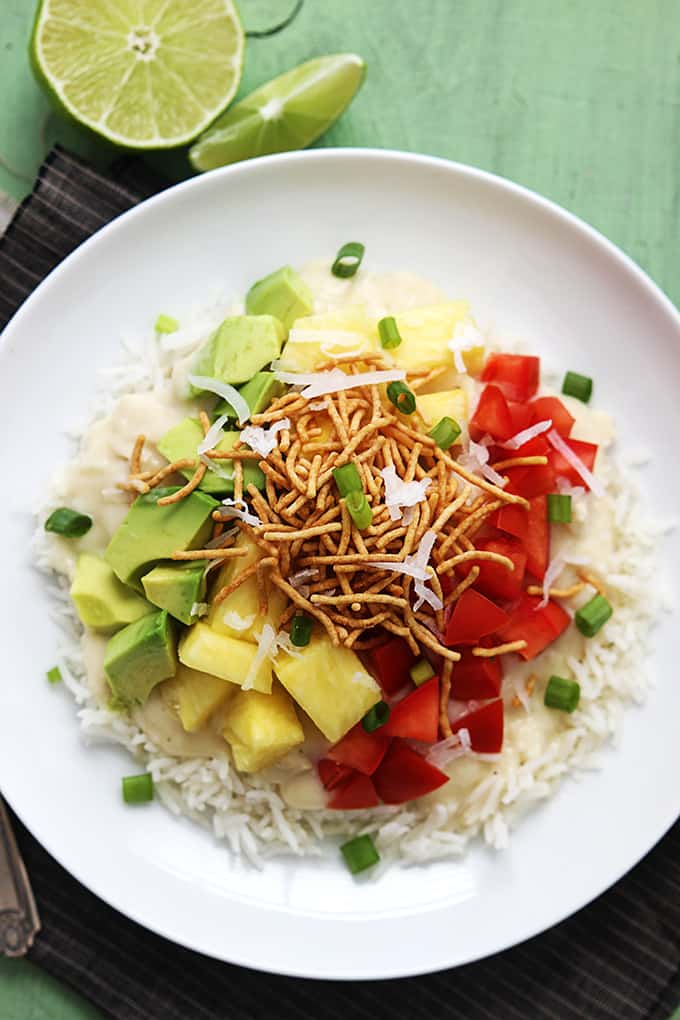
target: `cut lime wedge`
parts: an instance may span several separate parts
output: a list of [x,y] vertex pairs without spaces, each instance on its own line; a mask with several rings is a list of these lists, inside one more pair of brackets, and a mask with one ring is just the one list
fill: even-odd
[[240,80],[244,48],[244,34],[233,0],[41,0],[31,40],[31,58],[37,75],[61,111],[119,146],[143,149],[169,148],[189,142],[208,126],[233,98]]
[[236,104],[215,122],[192,146],[188,157],[195,169],[203,171],[257,156],[303,148],[319,137],[345,109],[362,83],[365,72],[365,62],[356,54],[337,54],[311,60],[267,83]]

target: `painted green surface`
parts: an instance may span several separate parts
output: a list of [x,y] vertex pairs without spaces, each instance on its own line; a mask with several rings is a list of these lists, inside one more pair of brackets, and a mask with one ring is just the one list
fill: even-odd
[[[600,229],[644,267],[676,303],[680,303],[680,277],[676,270],[680,248],[680,12],[674,0],[431,0],[307,0],[297,21],[278,36],[249,42],[241,95],[299,62],[324,53],[353,50],[368,61],[368,81],[344,117],[323,139],[321,145],[373,145],[426,152],[473,164],[515,180],[557,201]],[[56,122],[32,78],[25,55],[33,11],[33,0],[2,0],[0,15],[0,156],[23,176],[16,178],[0,167],[0,188],[21,197],[50,142],[56,139],[106,166],[111,151]],[[26,963],[0,962],[0,1016],[9,1020],[79,1020],[94,1014]],[[288,12],[292,0],[240,0],[246,26],[260,27]],[[189,173],[181,156],[161,157],[155,163],[173,177]]]

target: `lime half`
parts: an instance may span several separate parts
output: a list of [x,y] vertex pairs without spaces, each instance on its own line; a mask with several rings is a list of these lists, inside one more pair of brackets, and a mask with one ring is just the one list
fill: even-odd
[[195,169],[203,171],[257,156],[303,148],[319,137],[345,109],[362,83],[365,72],[365,62],[356,54],[337,54],[311,60],[265,84],[228,110],[192,146],[188,157]]
[[231,102],[240,81],[244,49],[244,34],[233,0],[41,0],[31,42],[31,56],[36,74],[63,112],[117,145],[148,150],[183,145],[197,136]]

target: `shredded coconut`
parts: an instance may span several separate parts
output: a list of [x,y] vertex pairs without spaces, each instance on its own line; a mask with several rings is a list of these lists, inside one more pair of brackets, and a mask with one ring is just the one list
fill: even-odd
[[239,518],[248,524],[254,527],[262,527],[262,522],[259,517],[248,509],[248,504],[243,500],[235,500],[229,497],[222,500],[222,506],[227,508],[221,511],[222,517],[233,518]]
[[506,441],[498,444],[503,448],[511,450],[516,450],[526,443],[547,431],[552,427],[552,420],[548,419],[535,424],[519,432]]
[[243,424],[250,418],[250,408],[246,401],[237,390],[231,385],[210,377],[190,374],[187,380],[198,389],[213,393],[228,401],[236,413],[239,424]]
[[412,507],[426,499],[427,490],[433,481],[428,477],[421,481],[415,480],[406,483],[399,478],[393,465],[391,465],[384,468],[380,472],[384,482],[385,490],[385,501],[390,517],[394,522],[402,517],[401,507]]
[[204,438],[199,444],[197,448],[197,453],[199,456],[206,453],[214,448],[220,441],[223,437],[223,427],[229,419],[229,415],[225,414],[219,417],[210,428]]
[[590,490],[598,496],[604,496],[604,487],[586,466],[583,462],[559,434],[556,430],[552,429],[547,436],[548,440],[551,444],[567,461],[574,469],[584,481]]
[[268,430],[262,427],[249,425],[240,434],[240,440],[265,459],[278,445],[277,433],[290,428],[290,422],[288,418],[283,418],[272,423]]
[[302,387],[301,394],[304,398],[309,399],[362,386],[375,385],[405,379],[405,371],[396,369],[390,370],[380,370],[350,375],[337,368],[325,371],[306,373],[297,373],[277,370],[274,374],[277,380],[290,385]]

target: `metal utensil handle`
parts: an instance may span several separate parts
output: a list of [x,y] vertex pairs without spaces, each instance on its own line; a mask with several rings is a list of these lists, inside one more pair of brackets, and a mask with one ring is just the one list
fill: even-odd
[[12,957],[25,955],[41,927],[40,921],[28,876],[15,839],[8,815],[0,797],[0,954]]

